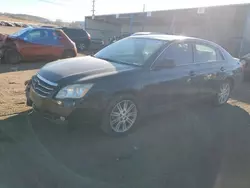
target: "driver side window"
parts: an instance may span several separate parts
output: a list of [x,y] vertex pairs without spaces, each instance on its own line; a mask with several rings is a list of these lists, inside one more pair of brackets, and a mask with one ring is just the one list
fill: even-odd
[[193,57],[192,44],[190,43],[173,43],[175,44],[171,44],[162,55],[161,54],[160,60],[165,59],[169,59],[174,61],[177,66],[181,65],[185,65],[188,64],[193,63]]

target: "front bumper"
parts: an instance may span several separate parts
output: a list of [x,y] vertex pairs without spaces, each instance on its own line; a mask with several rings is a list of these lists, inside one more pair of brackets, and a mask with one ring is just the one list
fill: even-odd
[[29,97],[33,104],[33,107],[34,111],[38,112],[49,118],[46,119],[50,119],[49,117],[51,117],[51,119],[61,119],[59,118],[63,117],[66,119],[71,115],[75,108],[75,104],[72,100],[72,102],[58,101],[48,98],[43,97],[39,95],[34,91],[32,87],[30,88]]
[[33,111],[40,114],[41,115],[45,118],[57,123],[64,123],[69,121],[82,122],[92,122],[97,120],[101,117],[100,115],[103,109],[99,102],[96,98],[91,99],[82,101],[82,102],[71,100],[57,100],[40,96],[34,91],[32,87],[30,87],[30,90],[27,96],[27,100],[31,100],[32,102]]

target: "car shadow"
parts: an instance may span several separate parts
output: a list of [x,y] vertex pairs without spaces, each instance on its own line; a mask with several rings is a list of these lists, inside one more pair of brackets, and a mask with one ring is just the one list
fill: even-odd
[[[10,186],[21,181],[24,187],[34,187],[37,180],[41,186],[51,187],[66,178],[70,182],[78,176],[95,178],[96,182],[106,182],[110,185],[101,187],[109,187],[113,185],[117,187],[165,187],[178,188],[182,187],[189,188],[229,188],[234,187],[241,188],[250,187],[249,175],[250,171],[250,121],[249,114],[241,108],[228,104],[217,108],[207,105],[196,104],[145,118],[139,124],[138,129],[128,135],[119,138],[109,137],[102,133],[98,126],[82,124],[57,125],[35,115],[27,116],[28,112],[23,113],[0,121],[0,163],[1,183]],[[67,184],[68,187],[77,187],[81,184],[78,178],[76,185]],[[59,168],[57,163],[62,164],[70,170],[66,170]]]
[[[218,187],[242,187],[242,180],[244,180],[244,185],[250,185],[248,176],[250,173],[250,144],[249,129],[250,121],[249,114],[241,108],[227,104],[221,107],[214,108],[208,105],[198,105],[188,106],[184,108],[166,112],[160,115],[147,117],[141,121],[137,130],[127,136],[116,138],[106,136],[99,130],[98,126],[88,125],[77,126],[73,128],[74,124],[66,126],[50,124],[36,119],[32,123],[34,132],[42,143],[53,156],[75,172],[83,176],[90,176],[102,181],[108,182],[117,185],[125,185],[125,187],[170,187],[175,188],[184,187],[188,188],[203,187],[207,188]],[[244,178],[239,179],[239,176]]]
[[27,111],[2,120],[0,120],[0,187],[15,187],[24,188],[43,187],[52,188],[57,187],[64,188],[73,187],[71,188],[93,187],[98,188],[109,187],[113,188],[113,185],[102,182],[87,176],[83,177],[69,169],[58,160],[55,159],[40,142],[33,130],[28,117],[29,111]]

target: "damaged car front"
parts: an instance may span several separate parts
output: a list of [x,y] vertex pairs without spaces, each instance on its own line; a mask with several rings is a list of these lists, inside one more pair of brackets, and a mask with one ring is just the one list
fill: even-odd
[[16,44],[18,40],[21,40],[17,37],[15,37],[15,35],[0,34],[0,57],[1,63],[8,63],[13,64],[18,63],[21,59],[21,57],[19,53],[18,54],[17,44]]
[[4,46],[7,36],[8,35],[0,34],[0,63],[2,63],[2,61],[4,53]]

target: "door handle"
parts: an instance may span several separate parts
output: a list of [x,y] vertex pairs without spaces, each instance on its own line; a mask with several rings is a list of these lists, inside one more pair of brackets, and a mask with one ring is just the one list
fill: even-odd
[[225,68],[223,67],[220,68],[221,71],[225,71]]
[[194,71],[190,71],[189,75],[192,77],[194,77],[196,75]]

